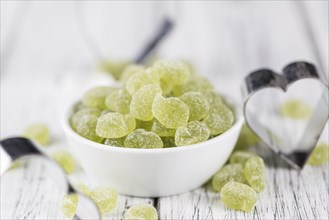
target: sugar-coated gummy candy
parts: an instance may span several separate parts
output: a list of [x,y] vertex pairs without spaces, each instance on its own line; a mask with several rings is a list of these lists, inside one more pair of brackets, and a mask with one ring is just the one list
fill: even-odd
[[220,192],[223,186],[230,181],[240,182],[243,183],[244,181],[243,170],[243,166],[240,164],[228,164],[223,167],[213,176],[212,181],[212,186],[215,191]]
[[76,130],[78,122],[80,121],[83,116],[88,115],[93,115],[97,117],[101,115],[102,111],[99,109],[98,108],[84,107],[85,108],[81,108],[74,113],[71,118],[71,124],[72,128]]
[[210,108],[209,112],[205,119],[203,120],[207,125],[210,130],[212,136],[213,135],[217,135],[222,133],[229,129],[232,125],[234,121],[234,115],[232,111],[224,104],[214,107]]
[[207,100],[206,101],[206,97],[199,92],[189,92],[185,93],[181,96],[178,98],[181,100],[189,107],[189,121],[201,120],[202,119],[206,117],[210,108],[210,106]]
[[104,115],[110,112],[114,112],[112,111],[109,110],[109,109],[105,109],[101,112],[100,116]]
[[50,134],[49,129],[47,125],[42,123],[35,123],[37,124],[33,124],[26,128],[24,132],[24,136],[33,140],[42,145],[48,145],[50,142]]
[[288,100],[282,104],[280,108],[280,112],[282,116],[294,119],[303,119],[309,117],[312,111],[311,107],[307,104],[299,100]]
[[96,128],[98,120],[97,116],[91,115],[83,115],[77,123],[76,128],[76,132],[83,137],[96,142],[102,142],[104,138],[99,136],[96,132]]
[[130,105],[130,111],[132,115],[136,118],[140,120],[148,121],[153,119],[154,117],[152,111],[152,104],[154,99],[157,94],[161,94],[161,88],[156,84],[149,84],[151,85],[146,85],[144,86],[135,93],[132,98]]
[[244,165],[247,160],[252,157],[256,155],[255,154],[250,152],[244,151],[236,151],[232,153],[229,159],[229,162],[232,163],[239,163],[243,165]]
[[89,187],[83,183],[79,183],[75,186],[77,190],[81,192],[88,197],[90,196],[91,191]]
[[172,84],[167,82],[162,79],[160,79],[160,86],[162,90],[162,94],[165,96],[170,96],[171,92],[172,92],[173,86]]
[[129,62],[127,61],[105,61],[100,64],[100,69],[111,74],[113,77],[113,78],[117,80],[120,79],[121,75],[122,75],[124,70],[129,64]]
[[76,169],[76,164],[74,159],[72,155],[68,152],[64,150],[57,150],[51,154],[51,158],[59,164],[63,169],[66,173],[66,174],[70,174],[73,173]]
[[141,129],[136,129],[136,130],[129,134],[126,138],[124,142],[124,146],[130,148],[161,148],[163,147],[163,143],[160,137],[154,133]]
[[123,137],[127,135],[133,130],[134,130],[136,126],[135,119],[128,114],[129,115],[125,115],[115,112],[111,112],[106,114],[99,117],[97,122],[96,131],[97,135],[98,135],[105,138],[118,138]]
[[107,187],[103,186],[101,187],[97,187],[93,189],[90,193],[90,197],[97,205],[99,209],[102,214],[106,214],[112,211],[116,208],[117,204],[118,196],[118,192],[114,189],[110,187]]
[[255,191],[252,188],[245,184],[232,181],[230,181],[224,185],[221,191],[221,199],[224,204],[228,207],[237,210],[245,211],[246,212],[251,212],[254,208],[256,204],[257,200],[257,195]]
[[131,96],[126,89],[122,88],[115,91],[106,96],[105,103],[108,109],[112,111],[118,112],[124,114],[125,114],[129,113],[130,109]]
[[136,121],[134,117],[130,114],[127,114],[125,115],[124,116],[127,126],[129,134],[130,133],[136,129]]
[[80,101],[78,102],[77,103],[73,105],[73,112],[77,112],[79,110],[83,108],[87,108],[87,106],[83,105],[84,104]]
[[106,145],[120,147],[124,147],[124,143],[125,137],[121,137],[123,138],[109,138],[105,139],[105,140],[104,144]]
[[116,99],[118,94],[118,90],[114,91],[113,92],[108,94],[105,99],[105,104],[108,109],[105,110],[113,111],[111,112],[116,111]]
[[195,69],[193,65],[190,61],[185,60],[181,60],[181,62],[183,62],[188,68],[191,74],[191,76],[195,76]]
[[190,72],[188,66],[183,62],[175,60],[160,60],[155,62],[153,66],[153,70],[159,74],[161,79],[162,79],[168,83],[175,84],[179,84],[177,85],[183,84],[187,82],[190,76]]
[[139,204],[131,207],[126,211],[124,219],[127,220],[137,220],[135,219],[142,220],[157,220],[158,218],[157,210],[152,205],[148,204]]
[[61,203],[61,210],[65,218],[72,219],[76,213],[78,205],[78,195],[76,194],[68,194],[63,197]]
[[160,82],[160,78],[161,80],[159,73],[160,72],[154,71],[156,70],[152,67],[150,67],[146,69],[146,72],[152,80],[153,81],[157,83],[158,85]]
[[182,101],[179,99],[174,97],[166,98],[162,97],[161,95],[157,95],[154,99],[152,107],[152,111],[155,118],[163,125],[168,128],[172,128],[174,129],[179,127],[184,126],[187,124],[189,116],[189,109],[187,105]]
[[260,192],[264,190],[265,186],[265,165],[263,159],[257,156],[253,156],[246,161],[244,166],[243,171],[244,176],[247,181],[247,182],[256,192]]
[[202,93],[204,93],[208,91],[214,90],[214,89],[213,85],[209,82],[209,80],[201,76],[195,75],[193,76],[193,80],[197,82],[198,88],[197,90]]
[[153,124],[151,128],[151,131],[155,133],[161,137],[174,137],[175,135],[176,129],[167,128],[163,125],[157,120],[154,120]]
[[176,130],[175,137],[175,144],[178,146],[182,146],[194,144],[202,142],[208,140],[209,136],[210,136],[210,132],[206,124],[202,122],[196,121],[191,121],[193,122],[189,122],[186,126],[180,127]]
[[151,131],[152,125],[153,127],[154,120],[155,119],[153,119],[149,121],[141,121],[143,120],[136,119],[136,129],[139,128],[149,131]]
[[163,144],[163,148],[167,148],[176,147],[175,142],[175,138],[173,137],[161,137]]
[[314,149],[307,163],[310,165],[315,166],[320,166],[329,162],[329,148],[328,144],[324,143],[319,143]]
[[133,96],[139,89],[146,85],[151,84],[159,84],[159,81],[153,77],[145,71],[139,71],[141,72],[137,72],[129,78],[126,84],[126,88],[130,94],[131,95]]
[[112,92],[117,90],[117,88],[102,86],[104,87],[99,87],[93,88],[87,91],[82,98],[82,101],[85,106],[90,107],[94,107],[102,109],[104,109],[106,108],[105,101],[106,98],[108,94],[109,94]]
[[254,134],[246,124],[245,123],[242,127],[238,140],[236,145],[235,150],[240,150],[247,149],[248,147],[257,145],[260,141],[258,137]]
[[187,82],[181,85],[174,85],[172,89],[172,92],[174,96],[180,96],[184,94],[185,93],[193,91],[195,92],[199,92],[203,94],[204,94],[208,91],[210,91],[214,89],[210,82],[206,79],[202,77],[196,75],[192,75]]
[[223,104],[223,101],[220,95],[213,90],[209,90],[205,92],[204,95],[209,104],[211,108],[213,108],[217,106],[221,106],[219,105]]
[[122,83],[126,83],[129,78],[133,75],[138,72],[141,72],[145,70],[145,67],[141,65],[140,65],[133,64],[129,65],[124,69],[120,78],[120,80]]

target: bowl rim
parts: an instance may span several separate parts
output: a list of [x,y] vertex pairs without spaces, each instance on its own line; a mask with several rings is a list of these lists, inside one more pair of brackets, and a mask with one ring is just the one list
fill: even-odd
[[[215,137],[199,143],[183,146],[167,148],[156,148],[152,149],[148,148],[127,148],[123,147],[111,146],[89,140],[81,136],[74,131],[70,125],[69,118],[72,113],[73,108],[74,104],[67,109],[67,110],[62,116],[61,122],[61,126],[65,133],[66,133],[77,141],[85,144],[96,149],[111,152],[133,153],[152,154],[160,154],[185,151],[196,149],[208,144],[219,141],[219,140],[224,138],[239,129],[242,125],[244,121],[244,117],[242,115],[241,111],[237,111],[235,108],[235,120],[231,128],[219,135]],[[233,107],[237,108],[238,107],[235,102]]]

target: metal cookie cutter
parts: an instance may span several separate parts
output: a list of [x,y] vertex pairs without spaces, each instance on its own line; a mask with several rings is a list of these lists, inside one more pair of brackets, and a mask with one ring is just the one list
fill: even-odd
[[[284,67],[281,75],[269,69],[260,69],[249,74],[245,79],[242,89],[242,93],[244,100],[244,114],[247,124],[256,135],[271,149],[292,166],[297,169],[301,169],[305,164],[313,149],[317,143],[322,132],[329,118],[329,91],[328,87],[321,78],[314,65],[306,62],[295,62]],[[289,115],[285,115],[285,108],[289,107],[292,114],[296,112],[296,117]],[[284,105],[290,102],[290,106]]]

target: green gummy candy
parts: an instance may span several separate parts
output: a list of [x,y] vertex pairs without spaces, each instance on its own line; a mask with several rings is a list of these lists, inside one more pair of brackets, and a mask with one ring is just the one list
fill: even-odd
[[118,192],[114,189],[110,187],[95,187],[90,193],[90,197],[97,205],[99,209],[102,214],[106,214],[112,211],[116,208],[117,204],[118,196]]
[[163,148],[167,148],[176,147],[175,142],[175,138],[173,137],[161,137],[163,144]]
[[160,137],[154,133],[152,132],[146,131],[142,129],[136,129],[136,130],[129,134],[126,138],[124,142],[124,146],[130,148],[161,148],[163,147],[163,143]]
[[290,100],[285,102],[284,102],[281,107],[280,110],[281,115],[289,118],[296,119],[305,119],[305,118],[309,117],[312,112],[312,110],[310,106],[305,103],[299,100]]
[[189,122],[186,126],[182,127],[180,127],[176,130],[175,137],[175,144],[178,146],[184,146],[199,143],[208,140],[209,136],[210,136],[210,132],[206,124],[202,122],[196,121],[192,121],[194,122]]
[[119,89],[107,95],[105,102],[106,105],[109,110],[121,113],[122,114],[126,114],[130,112],[130,107],[131,97],[127,90],[125,89]]
[[173,84],[167,82],[162,79],[160,79],[160,86],[163,92],[162,91],[163,95],[168,96],[170,96],[171,93],[173,88]]
[[144,121],[136,119],[136,129],[139,128],[149,131],[151,131],[154,121],[154,119],[153,119],[149,121]]
[[107,138],[104,143],[106,145],[118,147],[124,147],[124,143],[125,137],[121,137],[123,138]]
[[329,148],[328,144],[324,143],[319,143],[314,149],[307,163],[310,165],[315,166],[320,166],[329,162]]
[[133,96],[130,105],[130,110],[132,115],[136,118],[140,120],[149,121],[153,119],[154,117],[152,111],[152,104],[154,99],[157,94],[161,94],[161,88],[156,84],[149,84],[151,85],[146,85],[136,92]]
[[68,194],[63,197],[61,203],[61,210],[65,218],[72,219],[76,213],[76,212],[78,205],[78,195],[76,194]]
[[154,122],[151,128],[151,131],[155,133],[161,137],[174,137],[175,135],[176,129],[173,129],[167,128],[163,125],[157,120],[154,120]]
[[199,92],[188,92],[179,97],[180,101],[181,99],[189,108],[189,121],[201,120],[202,119],[206,117],[210,108],[210,106],[205,96],[203,95]]
[[141,65],[132,64],[130,65],[129,65],[124,69],[120,78],[120,80],[122,83],[126,83],[131,76],[138,72],[140,72],[145,71],[145,67]]
[[127,220],[157,220],[158,218],[157,210],[151,205],[149,204],[139,204],[131,207],[126,211],[124,219]]
[[189,116],[189,108],[184,102],[177,98],[172,97],[168,98],[165,98],[160,95],[157,95],[154,99],[152,107],[152,111],[155,118],[163,125],[168,128],[172,128],[175,129],[179,127],[184,126],[187,124]]
[[107,87],[103,86],[105,87],[99,87],[93,88],[87,91],[82,98],[82,102],[85,106],[90,107],[94,107],[102,109],[106,109],[105,100],[107,96],[107,95],[114,91],[118,90],[117,89],[112,87]]
[[102,116],[108,113],[109,113],[114,111],[110,111],[109,109],[104,109],[101,113],[100,117],[101,116]]
[[98,120],[96,128],[96,132],[100,137],[107,138],[118,138],[123,137],[127,135],[132,131],[135,129],[136,125],[135,119],[131,116],[129,114],[125,115],[115,112],[114,113],[110,112],[111,113],[106,113],[106,114],[99,117]]
[[37,123],[32,125],[31,125],[25,129],[24,134],[24,136],[33,140],[42,145],[48,145],[50,142],[50,134],[49,129],[47,125],[42,123]]
[[106,72],[109,72],[113,77],[113,78],[117,80],[120,79],[121,75],[123,74],[123,70],[128,66],[129,62],[125,61],[105,61],[107,62],[102,62],[100,65],[100,69]]
[[103,141],[103,138],[99,136],[96,132],[96,127],[98,119],[97,116],[91,115],[83,115],[77,123],[76,128],[76,132],[83,137],[87,138],[88,139],[99,143]]
[[243,166],[240,164],[228,164],[223,167],[213,176],[212,181],[212,185],[214,190],[218,192],[220,192],[223,186],[230,181],[240,182],[243,183],[244,181],[243,170]]
[[85,195],[89,197],[91,192],[90,188],[86,185],[83,183],[79,183],[75,186],[77,190],[81,192]]
[[231,181],[233,182],[229,182],[224,185],[221,191],[221,198],[223,203],[230,208],[247,212],[251,212],[254,208],[257,201],[257,195],[255,191],[250,187],[244,184]]
[[181,85],[174,85],[172,89],[172,92],[174,96],[180,96],[188,92],[199,92],[203,94],[206,94],[207,91],[210,91],[214,89],[210,82],[206,79],[200,76],[192,75],[190,78],[187,82]]
[[57,162],[63,169],[66,173],[66,174],[70,174],[74,172],[76,170],[76,166],[75,161],[73,157],[69,152],[62,150],[58,150],[51,154],[51,158]]
[[211,108],[218,106],[219,106],[224,103],[223,102],[221,96],[219,94],[212,90],[209,90],[205,92],[204,95],[209,104]]
[[70,122],[73,129],[76,130],[78,122],[80,121],[83,116],[88,115],[92,115],[97,117],[101,115],[102,111],[99,109],[98,108],[84,107],[85,108],[81,108],[76,112],[72,115]]
[[80,101],[78,102],[77,103],[73,105],[73,111],[74,113],[80,110],[80,109],[87,108],[89,108],[87,106],[83,105],[84,104]]
[[128,133],[130,133],[136,129],[136,121],[134,117],[130,114],[126,114],[128,115],[124,115],[125,120],[127,125],[128,131]]
[[126,84],[126,88],[130,94],[131,95],[133,96],[136,92],[144,86],[150,84],[158,84],[159,86],[159,79],[158,79],[145,71],[140,71],[131,76],[128,80]]
[[256,192],[260,192],[264,190],[265,186],[265,165],[263,159],[257,156],[253,156],[246,161],[244,166],[243,171],[244,176],[248,183]]
[[212,107],[209,111],[209,115],[208,113],[207,117],[202,121],[206,123],[210,131],[213,136],[220,134],[228,130],[232,125],[234,121],[234,115],[232,111],[224,104],[222,104],[215,107]]
[[183,84],[187,82],[190,76],[190,72],[188,67],[184,62],[172,60],[160,60],[155,62],[153,66],[153,70],[159,74],[161,79],[162,79],[168,83],[172,84],[176,84],[178,85]]
[[230,157],[229,162],[232,163],[239,163],[243,165],[244,165],[247,160],[252,157],[256,155],[255,154],[250,152],[242,151],[235,151],[235,153],[234,151]]
[[235,149],[245,149],[251,146],[253,146],[257,145],[260,141],[258,137],[254,134],[246,124],[245,123],[242,127],[237,143]]

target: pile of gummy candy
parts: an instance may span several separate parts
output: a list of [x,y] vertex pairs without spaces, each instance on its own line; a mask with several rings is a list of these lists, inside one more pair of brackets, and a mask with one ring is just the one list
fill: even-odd
[[189,145],[199,143],[221,134],[230,128],[234,121],[234,115],[230,108],[224,103],[221,97],[217,94],[209,81],[193,73],[186,63],[174,60],[159,60],[148,68],[138,65],[128,65],[119,77],[120,87],[99,87],[91,89],[84,94],[81,101],[75,106],[74,111],[70,119],[71,126],[79,135],[96,142],[112,146],[132,148],[164,148]]

